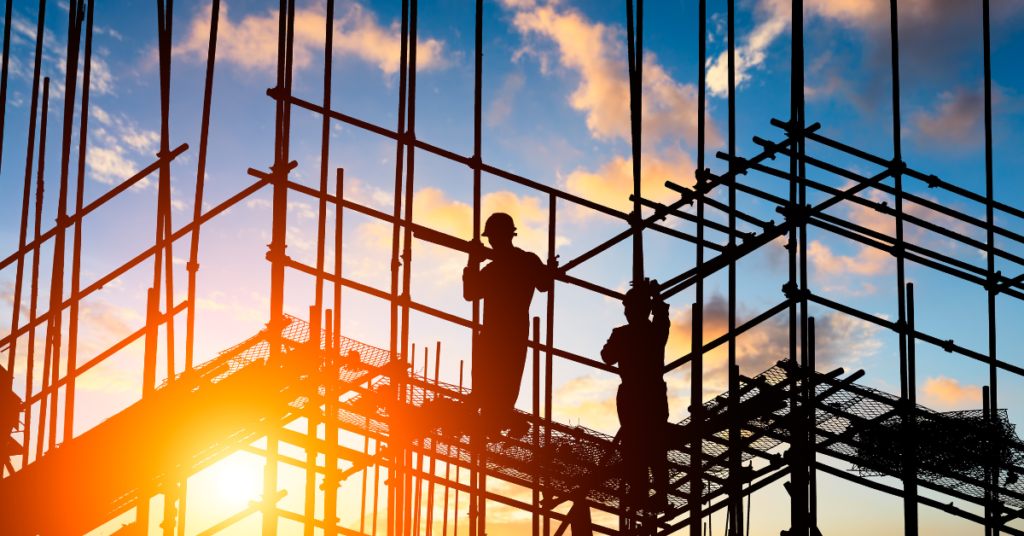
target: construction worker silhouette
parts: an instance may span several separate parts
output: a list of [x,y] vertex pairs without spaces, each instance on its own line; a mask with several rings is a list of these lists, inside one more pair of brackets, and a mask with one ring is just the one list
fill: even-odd
[[480,254],[471,254],[468,265],[463,271],[464,297],[467,301],[483,299],[483,326],[474,343],[472,366],[473,401],[483,415],[489,414],[495,419],[489,423],[500,429],[509,427],[496,424],[506,420],[517,399],[525,366],[530,324],[529,310],[535,289],[546,293],[552,286],[552,275],[536,254],[524,251],[512,245],[516,230],[513,219],[506,213],[494,213],[487,220],[482,235],[487,237],[493,251],[491,262],[479,270]]
[[[627,292],[623,301],[624,311],[628,324],[614,329],[601,352],[602,360],[609,365],[619,364],[621,380],[616,399],[622,445],[624,476],[627,483],[627,502],[634,510],[642,508],[649,511],[663,511],[667,505],[666,496],[668,478],[666,428],[668,417],[667,388],[664,379],[664,350],[668,338],[670,325],[668,306],[657,294],[657,282],[643,281]],[[655,494],[653,503],[648,501],[650,486],[648,471],[650,469]]]

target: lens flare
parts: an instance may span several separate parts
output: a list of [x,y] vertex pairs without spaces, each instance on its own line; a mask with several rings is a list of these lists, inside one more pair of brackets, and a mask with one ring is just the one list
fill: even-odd
[[218,476],[218,488],[223,498],[233,503],[245,503],[250,500],[257,499],[260,493],[259,481],[253,469],[237,463],[227,463],[221,470]]

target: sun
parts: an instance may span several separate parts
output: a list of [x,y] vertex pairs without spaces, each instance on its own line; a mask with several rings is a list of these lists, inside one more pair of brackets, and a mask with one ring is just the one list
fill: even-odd
[[261,491],[258,476],[254,469],[237,462],[228,461],[221,469],[218,476],[218,488],[222,496],[230,502],[243,504],[250,500],[257,499]]

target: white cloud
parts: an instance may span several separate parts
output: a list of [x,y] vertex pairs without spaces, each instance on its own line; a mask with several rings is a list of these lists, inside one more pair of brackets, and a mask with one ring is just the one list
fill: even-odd
[[[97,105],[90,105],[89,115],[104,126],[92,130],[86,156],[86,163],[93,179],[106,184],[116,184],[131,177],[143,168],[130,156],[130,152],[142,156],[147,164],[155,159],[159,135],[154,131],[139,128],[136,123],[123,114],[110,114]],[[144,188],[150,183],[147,177],[138,183],[138,188]]]
[[[632,211],[632,203],[629,198],[633,191],[633,159],[620,156],[616,157],[602,165],[595,173],[582,167],[571,172],[566,179],[566,187],[569,192],[598,203],[627,213]],[[678,149],[672,148],[662,154],[654,153],[641,154],[641,189],[643,197],[659,202],[668,203],[679,198],[678,194],[664,187],[664,183],[668,180],[688,186],[695,182],[694,175],[695,165],[688,154]],[[597,213],[588,209],[579,207],[573,214],[577,217],[584,218]]]
[[[552,64],[579,75],[579,83],[569,97],[570,107],[585,113],[587,126],[593,138],[603,141],[631,141],[630,93],[624,30],[620,27],[590,21],[579,11],[554,1],[542,4],[531,1],[504,0],[505,7],[514,10],[513,26],[524,38],[524,44],[513,59],[528,55],[539,58],[542,72],[550,72]],[[664,69],[653,52],[645,51],[643,57],[642,135],[644,151],[641,160],[643,197],[663,202],[677,199],[678,195],[663,187],[666,180],[689,184],[693,182],[695,166],[689,154],[682,150],[682,145],[695,145],[697,137],[697,90],[694,85],[677,81]],[[631,211],[629,196],[633,190],[632,157],[615,155],[594,171],[581,166],[565,177],[565,187],[576,195],[625,212]],[[722,137],[709,119],[705,125],[708,146],[720,145]],[[579,218],[593,212],[582,209],[574,212]],[[554,50],[549,50],[548,43],[555,44]]]
[[[768,14],[766,18],[756,25],[754,29],[743,38],[735,50],[735,82],[737,87],[751,78],[750,71],[761,66],[767,57],[767,50],[777,37],[789,28],[791,11],[788,2],[780,0],[762,0],[758,6],[758,11]],[[709,58],[706,79],[708,90],[713,96],[726,97],[728,92],[728,53],[724,50],[716,59]]]
[[[352,56],[375,65],[384,73],[389,75],[398,72],[400,57],[400,27],[397,21],[388,26],[378,24],[376,13],[352,1],[335,21],[333,41],[335,55]],[[264,14],[247,14],[238,23],[229,19],[227,2],[222,2],[218,32],[217,60],[230,62],[248,70],[267,70],[277,66],[278,12],[271,10]],[[323,50],[326,36],[325,6],[318,2],[315,6],[297,9],[295,14],[294,65],[297,70],[310,65],[315,53]],[[205,61],[208,49],[211,4],[196,13],[189,26],[185,39],[172,49],[174,54],[196,61]],[[418,41],[417,52],[417,69],[443,68],[448,64],[443,54],[444,42],[433,39]]]
[[[570,105],[575,109],[586,113],[587,126],[594,138],[607,141],[618,139],[630,141],[629,83],[623,28],[590,21],[581,13],[573,8],[563,7],[556,2],[540,5],[530,2],[505,0],[505,7],[516,10],[512,24],[523,37],[538,36],[555,43],[556,49],[553,55],[559,67],[579,74],[579,84],[569,98]],[[655,55],[648,51],[643,54],[643,139],[645,144],[656,143],[669,139],[694,143],[697,136],[697,93],[694,85],[677,82],[659,64]],[[540,43],[527,42],[514,58],[530,55],[539,57],[543,71],[548,72],[552,54]],[[709,145],[721,143],[718,132],[709,120],[706,133]]]
[[[965,43],[976,42],[978,29],[963,22],[980,16],[980,7],[977,3],[940,0],[902,0],[899,5],[902,65],[903,70],[949,71],[950,62],[964,50]],[[888,47],[890,23],[890,0],[807,0],[804,5],[805,28],[811,23],[813,17],[860,32],[864,37],[866,68],[880,76],[867,73],[872,79],[881,77],[889,67],[888,51],[877,53],[878,46]],[[736,86],[750,81],[754,70],[762,68],[769,55],[772,44],[791,27],[792,4],[791,0],[758,0],[755,11],[758,21],[750,31],[736,40]],[[727,53],[723,51],[716,57],[707,61],[707,82],[712,95],[723,97],[727,94]],[[805,91],[819,95],[828,94],[854,81],[830,70],[824,85],[817,87],[805,87]],[[993,20],[1003,20],[1020,13],[1024,5],[1018,1],[994,3],[991,16]],[[855,101],[865,97],[854,92],[843,92]]]
[[117,145],[108,148],[93,146],[87,152],[86,162],[94,179],[106,184],[113,184],[121,182],[133,176],[137,171],[138,167],[135,162],[125,157],[123,149]]

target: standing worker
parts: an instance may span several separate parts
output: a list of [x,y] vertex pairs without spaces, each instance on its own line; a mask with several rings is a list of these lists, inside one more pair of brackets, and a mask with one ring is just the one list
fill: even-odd
[[[468,266],[463,271],[464,299],[468,301],[482,299],[484,304],[482,329],[474,342],[472,368],[472,394],[474,403],[491,424],[507,421],[507,413],[514,408],[525,367],[530,324],[530,306],[535,289],[545,293],[553,287],[552,275],[536,254],[524,251],[511,244],[516,231],[513,219],[506,213],[494,213],[487,220],[482,235],[487,237],[493,251],[493,261],[479,269],[480,253],[471,253]],[[499,425],[501,430],[510,426]]]
[[[649,512],[664,511],[667,505],[668,474],[666,437],[668,416],[667,387],[663,377],[665,348],[669,335],[670,323],[667,305],[657,293],[658,282],[642,281],[627,292],[623,301],[624,311],[628,324],[614,329],[601,352],[602,360],[609,365],[619,364],[621,380],[616,399],[618,417],[620,422],[625,479],[628,485],[627,504],[635,511],[641,508]],[[648,469],[653,479],[655,493],[653,504],[648,501],[650,486]]]

